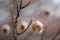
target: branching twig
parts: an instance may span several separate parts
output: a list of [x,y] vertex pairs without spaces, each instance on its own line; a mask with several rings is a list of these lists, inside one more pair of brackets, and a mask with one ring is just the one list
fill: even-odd
[[[17,20],[20,15],[19,14],[21,9],[23,9],[22,6],[22,0],[21,0],[20,5],[20,9],[17,4],[17,15],[15,19],[15,26],[17,26]],[[29,2],[28,3],[28,4],[24,6],[24,8],[28,6],[29,5],[31,1]]]
[[24,0],[21,0],[19,7],[20,5],[19,9],[19,13],[22,6],[22,1]]
[[[15,21],[15,25],[16,23],[17,24],[17,20],[20,15],[19,14],[21,9],[22,9],[28,6],[31,2],[30,0],[23,8],[22,5],[22,0],[21,0],[20,5],[20,9],[17,4],[17,15]],[[16,26],[17,26],[17,25],[16,25]]]
[[28,31],[28,29],[32,23],[32,19],[31,18],[30,22],[27,27],[22,33],[18,33],[18,35],[20,35],[24,33],[24,31],[25,33],[27,29]]
[[28,6],[31,2],[31,0],[24,6],[19,8],[22,9]]
[[[17,15],[15,19],[15,26],[17,26],[17,20],[20,15],[19,16],[20,10],[20,9],[17,4]],[[20,5],[21,7],[22,5],[22,0],[21,0]]]
[[[18,7],[18,5],[17,5],[17,15],[14,22],[14,15],[13,14],[14,14],[14,10],[13,7],[10,7],[11,17],[12,18],[12,25],[13,25],[13,36],[14,36],[14,40],[17,40],[17,36],[24,33],[28,29],[32,21],[32,19],[30,20],[30,22],[27,28],[22,33],[19,33],[17,32],[17,20],[20,15],[19,15],[20,11],[22,9],[26,7],[30,4],[31,1],[26,4],[24,7],[22,7],[22,0],[21,0],[21,2],[20,2],[20,6]],[[20,8],[19,8],[20,7]]]
[[[17,30],[16,26],[17,28],[17,20],[20,15],[19,16],[20,11],[18,5],[17,6],[17,15],[15,19],[15,26],[17,34],[18,34]],[[22,5],[22,0],[21,0],[20,5],[21,7]]]
[[60,27],[57,32],[53,38],[51,39],[54,40],[55,40],[56,36],[60,33]]

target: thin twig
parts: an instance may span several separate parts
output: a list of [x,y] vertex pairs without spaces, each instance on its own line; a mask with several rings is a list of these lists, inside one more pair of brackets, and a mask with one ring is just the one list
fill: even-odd
[[14,9],[12,5],[11,5],[10,9],[12,21],[13,30],[13,34],[14,40],[18,40],[17,39],[15,35],[15,27],[13,26],[15,26],[14,22],[14,18],[13,13],[14,15]]
[[31,18],[30,22],[27,27],[22,33],[18,33],[18,35],[20,35],[24,33],[24,31],[25,33],[27,29],[28,31],[28,29],[32,23],[32,19]]
[[28,6],[31,2],[31,0],[24,6],[19,8],[22,9]]
[[[17,4],[17,15],[15,19],[15,26],[17,26],[17,20],[20,15],[19,16],[20,10],[20,9]],[[21,0],[20,4],[20,8],[22,5],[22,0]]]
[[[17,28],[17,20],[20,15],[19,16],[20,11],[18,5],[17,6],[17,15],[15,19],[15,26],[16,32],[18,35]],[[22,5],[22,0],[21,0],[20,5],[21,7]]]
[[20,10],[21,9],[23,0],[21,0],[21,2],[19,6],[20,6],[19,12]]
[[[13,31],[14,40],[17,40],[17,33],[18,35],[17,28],[17,20],[20,15],[19,14],[21,9],[23,9],[22,4],[22,0],[21,0],[20,5],[20,9],[17,4],[17,15],[15,19],[15,23],[14,20],[14,18],[13,13],[14,15],[14,11],[13,7],[10,7],[10,10],[12,19]],[[27,28],[23,33],[20,33],[22,34],[28,29],[32,21],[30,21],[30,23]],[[28,6],[30,3],[30,2],[25,6],[24,7],[24,8]],[[19,35],[20,35],[21,34],[19,34]]]
[[[21,10],[22,6],[22,0],[21,0],[20,5],[20,9],[17,4],[17,15],[15,19],[15,26],[17,26],[17,20],[20,15],[19,14]],[[28,2],[28,4],[24,6],[27,7],[30,3],[32,1]]]
[[[19,14],[21,9],[22,9],[28,6],[31,2],[31,0],[23,7],[22,6],[22,0],[21,0],[20,5],[20,9],[17,4],[17,15],[15,21],[16,27],[17,25],[17,20],[20,15]],[[18,8],[19,8],[19,9],[18,10]]]
[[60,27],[57,32],[53,38],[51,39],[54,40],[55,40],[56,36],[60,33]]

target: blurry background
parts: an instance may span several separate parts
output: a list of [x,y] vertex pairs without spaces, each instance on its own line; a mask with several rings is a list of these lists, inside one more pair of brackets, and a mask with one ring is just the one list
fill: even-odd
[[[43,40],[52,40],[52,39],[57,32],[60,26],[60,0],[32,0],[31,4],[27,7],[21,10],[19,20],[21,18],[22,21],[25,17],[25,19],[31,19],[29,18],[34,17],[40,20],[40,21],[45,25],[43,26],[48,28],[43,38]],[[14,15],[16,15],[16,5],[20,3],[20,0],[0,0],[0,40],[13,40],[13,34],[12,30],[11,31],[10,35],[6,36],[2,35],[1,32],[1,28],[2,28],[1,24],[7,24],[12,25],[10,23],[11,16],[10,12],[9,8],[10,10],[10,5],[13,5],[14,7]],[[18,40],[40,40],[41,38],[41,36],[42,34],[32,32],[30,29],[23,34],[19,36]],[[31,0],[23,0],[23,5],[21,6],[23,6]],[[54,39],[56,40],[60,40],[60,34]],[[11,29],[13,28],[12,27],[11,25]],[[47,14],[45,13],[48,12]]]

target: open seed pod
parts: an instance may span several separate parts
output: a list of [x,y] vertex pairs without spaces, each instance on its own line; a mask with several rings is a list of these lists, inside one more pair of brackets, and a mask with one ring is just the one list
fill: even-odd
[[37,22],[33,23],[32,26],[32,30],[35,32],[39,32],[40,34],[43,30],[43,25],[38,19]]
[[27,28],[28,24],[26,21],[22,21],[21,25],[20,26],[20,30],[23,31]]
[[10,26],[8,24],[4,24],[3,26],[2,24],[2,34],[6,36],[9,35],[9,34],[11,30]]

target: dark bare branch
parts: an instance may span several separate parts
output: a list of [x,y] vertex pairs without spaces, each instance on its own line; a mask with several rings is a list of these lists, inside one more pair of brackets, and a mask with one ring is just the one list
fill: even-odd
[[19,8],[22,9],[26,7],[29,6],[29,5],[31,2],[31,0],[24,6]]
[[[17,15],[15,20],[15,24],[17,24],[17,20],[19,16],[20,10],[26,7],[30,4],[31,1],[29,1],[23,8],[22,5],[22,0],[21,0],[20,5],[20,9],[17,5]],[[18,35],[20,35],[24,33],[29,27],[32,21],[31,19],[30,22],[28,26],[22,33],[18,33]],[[18,10],[18,8],[19,8],[19,9]]]
[[[19,16],[20,10],[20,9],[18,5],[17,6],[17,15],[15,19],[15,23],[17,27],[17,20],[20,15]],[[20,4],[20,8],[22,5],[22,0],[21,0]]]
[[[14,9],[13,9],[13,6],[10,7],[11,17],[12,18],[12,25],[13,25],[13,36],[14,36],[14,40],[17,40],[18,35],[20,35],[23,34],[28,29],[32,22],[32,19],[31,19],[29,24],[28,27],[22,33],[19,33],[17,32],[17,28],[16,27],[17,27],[17,20],[20,15],[19,14],[21,9],[25,8],[26,7],[30,4],[31,1],[28,2],[24,7],[22,7],[22,0],[21,0],[21,2],[20,2],[20,6],[17,5],[17,15],[14,22],[14,15],[13,14],[14,14]],[[18,35],[17,34],[18,34]]]
[[20,9],[17,4],[17,15],[15,20],[15,24],[17,24],[17,20],[20,15],[19,14],[21,9],[22,9],[28,6],[31,2],[31,0],[23,7],[22,6],[22,0],[21,0],[20,5]]
[[18,11],[19,14],[22,6],[22,1],[24,0],[21,0],[20,3]]

